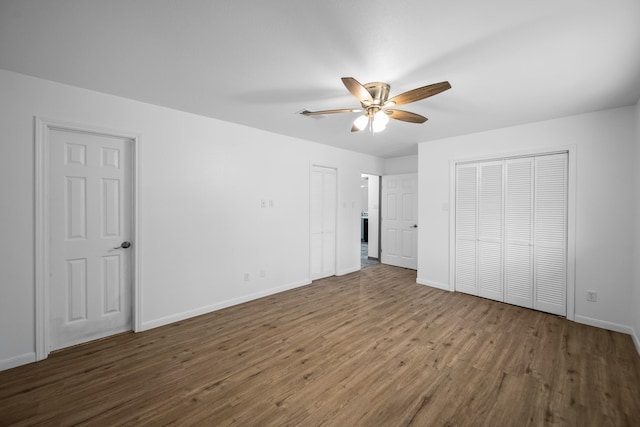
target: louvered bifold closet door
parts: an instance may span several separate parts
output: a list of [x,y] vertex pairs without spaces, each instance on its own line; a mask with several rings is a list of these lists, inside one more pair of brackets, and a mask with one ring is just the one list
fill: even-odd
[[503,239],[503,161],[481,163],[479,167],[478,206],[478,295],[487,298],[503,301],[503,261],[502,257]]
[[470,165],[461,164],[456,166],[456,212],[455,229],[456,237],[455,260],[455,287],[457,291],[474,295],[478,295],[477,280],[477,204],[478,168],[475,164]]
[[535,164],[534,251],[534,308],[543,311],[560,315],[566,315],[566,280],[567,250],[566,246],[567,236],[567,153],[535,157]]
[[533,308],[533,198],[534,164],[532,157],[505,160],[505,270],[505,284],[504,301],[516,305]]

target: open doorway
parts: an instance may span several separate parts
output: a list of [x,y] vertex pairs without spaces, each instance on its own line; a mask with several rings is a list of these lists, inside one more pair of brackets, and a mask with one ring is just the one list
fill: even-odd
[[380,212],[379,208],[380,204],[380,176],[367,174],[361,174],[361,231],[360,235],[361,243],[361,268],[365,268],[379,263],[380,257]]

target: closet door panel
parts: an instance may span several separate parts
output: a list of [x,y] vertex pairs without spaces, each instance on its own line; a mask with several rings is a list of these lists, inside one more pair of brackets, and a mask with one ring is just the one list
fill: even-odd
[[535,280],[534,286],[535,294],[535,303],[534,308],[543,311],[559,315],[566,315],[566,307],[565,298],[566,282],[565,253],[564,249],[543,247],[536,247]]
[[566,263],[567,205],[567,154],[562,154],[535,157],[536,176],[535,187],[534,243],[535,247],[534,260],[534,308],[543,311],[566,316]]
[[474,295],[478,295],[477,282],[477,201],[478,169],[476,165],[457,165],[456,170],[456,215],[455,230],[456,236],[455,269],[455,287],[457,291]]
[[503,260],[502,256],[503,240],[503,161],[481,163],[479,167],[478,206],[478,295],[484,297],[496,300],[503,301]]
[[481,240],[494,242],[498,243],[502,241],[502,201],[503,197],[502,171],[503,167],[502,162],[489,162],[480,165],[480,172],[478,214],[478,235]]
[[533,295],[532,278],[533,274],[532,263],[532,247],[519,245],[506,245],[505,249],[505,302],[529,308],[533,308]]
[[505,164],[505,302],[529,308],[533,308],[533,189],[534,173],[533,158],[508,159]]
[[478,246],[478,295],[487,298],[499,301],[503,301],[502,288],[503,283],[502,266],[502,246],[500,243],[479,241]]
[[457,291],[474,295],[478,295],[477,286],[477,245],[475,240],[459,240],[456,245],[456,270],[455,286]]

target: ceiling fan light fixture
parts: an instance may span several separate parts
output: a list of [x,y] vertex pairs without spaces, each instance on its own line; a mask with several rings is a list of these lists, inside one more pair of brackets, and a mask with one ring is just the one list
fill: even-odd
[[389,117],[385,111],[383,110],[381,110],[377,112],[374,117],[375,121],[379,122],[384,125],[386,126],[386,125],[389,121]]
[[389,121],[389,117],[388,116],[385,112],[381,110],[374,115],[373,120],[372,129],[374,133],[380,132],[384,130],[386,126]]
[[353,124],[358,130],[362,130],[366,128],[368,124],[370,118],[366,115],[361,115],[363,116],[360,116],[355,120]]

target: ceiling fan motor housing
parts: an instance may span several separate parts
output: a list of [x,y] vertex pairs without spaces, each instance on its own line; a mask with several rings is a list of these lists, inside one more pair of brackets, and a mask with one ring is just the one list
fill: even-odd
[[381,109],[384,104],[388,99],[390,89],[390,85],[386,83],[382,82],[371,82],[363,85],[371,95],[373,99],[372,105],[365,101],[361,101],[362,106],[366,109],[368,115],[373,115]]

